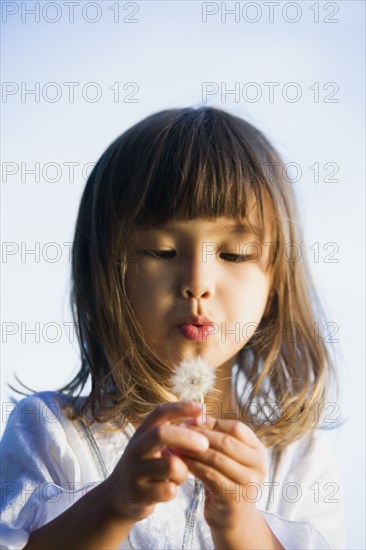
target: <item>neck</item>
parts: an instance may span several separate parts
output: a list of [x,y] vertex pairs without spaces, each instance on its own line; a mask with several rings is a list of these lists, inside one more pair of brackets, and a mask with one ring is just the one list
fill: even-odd
[[211,416],[219,420],[233,419],[235,408],[235,401],[232,389],[232,378],[231,374],[233,365],[235,361],[233,359],[218,368],[216,372],[217,376],[215,386],[215,391],[208,394],[205,399],[207,415]]

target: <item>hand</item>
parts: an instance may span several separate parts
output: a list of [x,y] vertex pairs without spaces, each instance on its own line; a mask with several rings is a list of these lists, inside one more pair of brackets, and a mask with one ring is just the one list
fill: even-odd
[[199,457],[208,447],[208,441],[206,437],[182,426],[174,425],[170,422],[190,418],[194,418],[202,414],[202,404],[189,402],[164,403],[155,408],[146,418],[132,437],[114,471],[104,483],[108,497],[107,505],[113,515],[122,520],[133,523],[144,518],[153,512],[156,503],[172,500],[176,496],[177,486],[185,481],[189,470],[183,460],[169,451],[170,445],[182,452],[189,452],[191,456]]
[[186,451],[179,453],[191,472],[203,482],[206,496],[205,503],[205,518],[212,530],[221,530],[236,531],[249,519],[258,520],[258,511],[255,504],[260,487],[263,483],[268,467],[267,450],[254,433],[248,426],[241,422],[231,420],[221,421],[207,416],[204,423],[199,417],[192,420],[190,429],[205,436],[209,442],[209,449],[197,457]]

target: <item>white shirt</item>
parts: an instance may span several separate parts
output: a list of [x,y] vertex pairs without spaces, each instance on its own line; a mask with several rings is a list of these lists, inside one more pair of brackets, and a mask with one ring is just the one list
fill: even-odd
[[[99,483],[112,472],[134,432],[131,423],[124,430],[108,432],[102,423],[94,423],[89,429],[82,422],[71,422],[62,411],[58,396],[53,392],[41,392],[21,400],[15,407],[8,420],[1,444],[1,550],[22,549],[28,542],[29,534],[62,513],[86,493],[88,489]],[[339,468],[337,464],[329,430],[317,429],[312,436],[305,436],[285,448],[276,479],[270,480],[270,467],[255,504],[285,549],[345,549],[343,496]],[[134,525],[129,535],[134,549],[154,550],[190,548],[195,549],[214,549],[209,527],[203,516],[203,491],[196,499],[194,495],[194,479],[192,475],[179,487],[177,497],[172,501],[157,504],[152,514]],[[196,521],[193,530],[188,526],[187,514]],[[121,545],[120,549],[132,548],[127,538]],[[269,466],[271,466],[271,449],[268,449]]]

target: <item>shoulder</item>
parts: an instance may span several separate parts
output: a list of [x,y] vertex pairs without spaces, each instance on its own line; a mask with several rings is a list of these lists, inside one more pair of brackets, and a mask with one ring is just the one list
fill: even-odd
[[304,435],[286,447],[282,452],[279,469],[284,477],[291,475],[304,479],[314,477],[328,477],[333,475],[339,477],[340,471],[337,460],[336,443],[339,433],[339,429],[334,429],[316,428],[316,429]]
[[[73,423],[67,416],[62,407],[68,402],[68,397],[55,392],[37,392],[14,403],[7,403],[7,411],[6,426],[1,440],[0,451],[1,470],[7,478],[16,479],[26,476],[30,479],[40,480],[51,479],[61,479],[65,472],[73,480],[75,471],[79,471],[78,457],[83,451],[83,446]],[[82,463],[86,462],[84,452]]]
[[3,421],[6,422],[6,429],[4,433],[4,437],[8,436],[10,431],[30,431],[34,434],[42,430],[51,430],[61,423],[63,425],[68,422],[65,412],[65,407],[70,400],[67,395],[51,391],[44,391],[32,394],[18,401],[7,402],[3,404]]
[[295,454],[303,453],[306,452],[306,454],[318,453],[321,448],[324,453],[327,453],[333,450],[335,446],[337,438],[339,434],[339,429],[333,429],[324,425],[320,425],[315,429],[299,438],[293,445]]

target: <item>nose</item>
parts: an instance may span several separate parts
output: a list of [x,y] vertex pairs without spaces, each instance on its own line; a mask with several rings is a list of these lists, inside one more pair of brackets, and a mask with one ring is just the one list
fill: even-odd
[[189,299],[193,298],[197,299],[211,299],[215,294],[214,272],[212,266],[209,266],[209,262],[204,262],[200,254],[198,254],[193,257],[187,259],[185,263],[181,280],[180,291],[183,298]]

